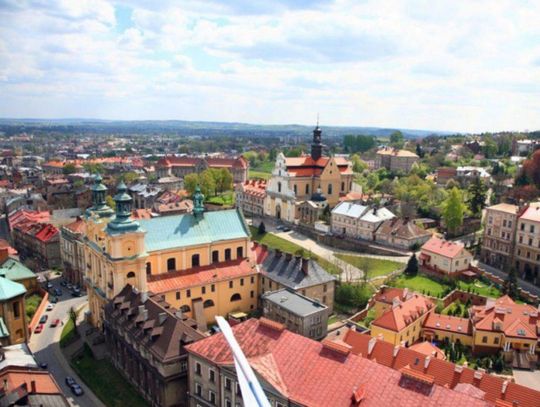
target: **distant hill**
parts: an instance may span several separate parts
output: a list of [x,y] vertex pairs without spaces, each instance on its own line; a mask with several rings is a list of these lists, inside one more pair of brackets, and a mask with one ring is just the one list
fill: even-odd
[[[0,118],[0,127],[11,127],[18,126],[30,129],[37,128],[64,131],[94,132],[99,133],[105,132],[122,133],[154,133],[159,132],[192,135],[232,134],[242,136],[272,135],[279,136],[305,136],[312,131],[313,126],[308,126],[292,124],[275,125],[217,122],[170,120],[153,120],[131,121],[88,119],[18,119]],[[443,135],[456,134],[451,132],[409,129],[366,127],[321,126],[325,137],[338,137],[349,134],[362,134],[383,137],[390,135],[394,131],[399,130],[408,138],[424,137],[430,135]]]

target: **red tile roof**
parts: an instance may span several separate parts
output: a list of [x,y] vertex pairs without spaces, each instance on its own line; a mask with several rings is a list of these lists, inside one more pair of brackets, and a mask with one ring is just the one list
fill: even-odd
[[[520,407],[540,407],[540,392],[524,386],[509,382],[504,386],[504,379],[487,374],[481,374],[480,378],[473,377],[480,372],[460,366],[458,370],[456,365],[447,361],[428,357],[409,348],[395,347],[390,343],[377,340],[368,335],[359,333],[353,330],[348,330],[343,337],[343,341],[352,346],[352,352],[374,361],[382,365],[398,370],[406,366],[419,372],[433,376],[435,384],[451,389],[455,389],[459,383],[468,383],[485,392],[484,400],[494,404],[497,399],[508,401],[517,401]],[[370,340],[375,341],[370,353]],[[469,406],[466,402],[463,406]],[[400,403],[395,405],[404,405]]]
[[[431,406],[435,407],[466,406],[489,406],[486,402],[439,385],[426,383],[429,373],[419,371],[409,374],[403,373],[349,352],[342,352],[343,345],[339,345],[339,351],[332,347],[286,330],[281,331],[265,326],[255,319],[251,319],[232,328],[238,342],[253,369],[265,380],[292,403],[311,407],[392,406]],[[189,352],[220,366],[233,366],[233,358],[228,344],[221,333],[201,340],[186,347]]]
[[433,329],[451,332],[458,334],[472,335],[472,325],[470,320],[466,318],[462,318],[451,316],[433,313],[431,313],[426,319],[423,325],[425,329]]
[[265,180],[249,180],[239,186],[242,192],[248,195],[260,198],[264,198],[266,195],[266,190],[267,184]]
[[412,345],[408,348],[420,353],[426,356],[432,356],[442,360],[447,359],[444,353],[441,349],[431,343],[432,342],[425,341],[424,342],[420,342]]
[[417,294],[414,294],[411,298],[398,305],[391,308],[378,318],[371,323],[373,325],[397,332],[402,330],[434,307],[433,303],[427,298]]
[[175,291],[188,288],[241,277],[253,275],[258,273],[257,269],[252,266],[249,260],[243,259],[201,267],[196,267],[186,271],[172,272],[148,276],[148,289],[154,293],[163,293],[171,291]]
[[242,168],[244,169],[248,167],[248,161],[242,156],[236,158],[220,157],[204,157],[206,158],[190,157],[167,156],[160,159],[157,164],[157,167],[192,167],[204,161],[212,168]]
[[19,224],[24,222],[37,223],[45,223],[50,221],[50,213],[47,211],[37,211],[25,209],[21,209],[9,215],[8,220],[9,224],[12,229]]
[[405,300],[408,294],[413,294],[409,292],[407,288],[382,287],[376,294],[374,300],[388,304],[392,304],[395,298],[401,301]]
[[[284,160],[287,167],[287,170],[291,175],[299,177],[307,177],[320,175],[330,160],[330,157],[321,157],[316,161],[309,155],[304,155],[300,157],[288,157]],[[351,162],[343,157],[333,157],[334,160],[341,174],[352,174]]]
[[454,258],[462,254],[462,251],[468,252],[461,243],[452,242],[437,238],[434,236],[424,244],[421,249],[422,252],[426,251],[450,258]]
[[63,227],[69,230],[74,233],[80,234],[84,233],[85,229],[85,224],[82,218],[78,217],[75,221],[68,224],[64,226]]
[[474,325],[477,330],[489,331],[494,332],[497,324],[500,323],[502,332],[507,336],[512,337],[530,339],[538,339],[537,330],[540,326],[540,322],[538,309],[530,305],[524,304],[516,304],[509,296],[503,296],[492,303],[482,306],[472,306],[472,320]]
[[35,235],[35,237],[39,240],[43,242],[48,242],[58,235],[58,229],[54,226],[50,224],[46,224],[42,226],[42,227]]

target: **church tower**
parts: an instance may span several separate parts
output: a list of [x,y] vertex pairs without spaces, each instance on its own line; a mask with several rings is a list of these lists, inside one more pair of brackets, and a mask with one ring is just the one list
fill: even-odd
[[322,132],[320,128],[318,122],[316,127],[313,131],[313,139],[311,149],[311,156],[314,161],[317,161],[322,155],[323,146],[322,141]]

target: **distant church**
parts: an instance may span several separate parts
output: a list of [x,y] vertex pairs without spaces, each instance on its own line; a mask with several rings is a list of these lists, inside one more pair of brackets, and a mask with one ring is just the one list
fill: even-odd
[[266,215],[292,222],[296,219],[301,218],[300,209],[302,205],[308,203],[313,206],[328,205],[332,207],[339,203],[339,198],[351,191],[353,178],[352,163],[343,157],[333,157],[323,156],[322,131],[318,125],[313,131],[313,139],[311,147],[311,154],[298,157],[285,157],[282,152],[277,156],[276,163],[266,190],[265,213]]

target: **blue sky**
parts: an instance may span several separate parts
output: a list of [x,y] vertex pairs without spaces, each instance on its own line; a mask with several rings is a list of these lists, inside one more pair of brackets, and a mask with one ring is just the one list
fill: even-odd
[[139,119],[167,119],[312,124],[319,112],[322,124],[415,128],[464,131],[533,130],[540,126],[540,2],[511,1],[353,0],[281,0],[277,1],[249,0],[208,1],[137,0],[111,1],[103,0],[0,0],[0,117]]

